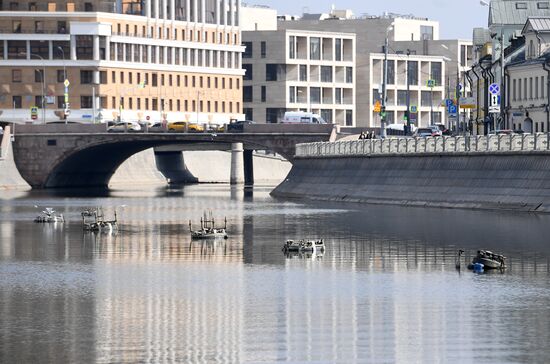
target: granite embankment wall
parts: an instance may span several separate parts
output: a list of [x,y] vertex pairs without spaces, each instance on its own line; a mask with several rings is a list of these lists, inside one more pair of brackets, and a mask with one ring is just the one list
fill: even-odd
[[312,157],[300,157],[295,159],[292,170],[283,183],[271,193],[277,197],[343,201],[385,204],[458,208],[517,210],[550,213],[550,151],[532,151],[530,152],[510,152],[414,154]]
[[30,186],[24,181],[16,167],[13,156],[11,137],[11,130],[10,126],[5,126],[3,135],[0,135],[0,189],[30,189]]

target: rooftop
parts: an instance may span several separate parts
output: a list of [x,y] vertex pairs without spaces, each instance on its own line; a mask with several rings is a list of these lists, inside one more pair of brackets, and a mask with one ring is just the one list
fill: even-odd
[[489,26],[498,25],[514,25],[523,26],[529,17],[550,16],[550,0],[493,0],[490,2],[489,17]]

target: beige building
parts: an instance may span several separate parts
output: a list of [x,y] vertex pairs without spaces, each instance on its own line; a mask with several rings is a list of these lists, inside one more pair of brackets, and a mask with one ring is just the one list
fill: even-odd
[[283,29],[285,30],[243,32],[243,43],[246,49],[243,55],[243,67],[246,72],[244,78],[243,98],[246,118],[260,122],[273,123],[280,122],[287,111],[306,111],[320,115],[325,121],[344,126],[355,126],[355,34],[297,30]]
[[[0,14],[0,121],[31,122],[35,117],[37,122],[61,120],[68,110],[68,121],[107,121],[120,119],[140,121],[181,120],[222,123],[242,116],[242,84],[240,19],[240,0],[157,0],[93,1],[31,1],[3,2]],[[41,111],[44,103],[46,114]]]

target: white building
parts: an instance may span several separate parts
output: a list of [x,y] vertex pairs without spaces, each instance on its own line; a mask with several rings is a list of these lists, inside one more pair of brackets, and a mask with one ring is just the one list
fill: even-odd
[[344,126],[355,126],[355,81],[356,77],[355,42],[355,34],[283,29],[283,30],[243,32],[243,42],[245,49],[243,56],[243,67],[245,71],[243,93],[244,111],[246,118],[260,122],[273,123],[280,122],[286,111],[309,111],[320,115],[328,122],[332,122]]
[[523,28],[522,33],[525,38],[525,60],[506,66],[507,82],[511,91],[507,94],[509,107],[506,111],[509,124],[513,129],[521,129],[527,132],[550,132],[549,99],[550,83],[550,17],[530,17]]
[[[407,109],[407,73],[409,78],[409,104],[411,108],[411,123],[417,126],[424,126],[443,122],[444,109],[441,105],[441,101],[445,98],[445,63],[443,57],[399,54],[388,54],[388,69],[387,102],[386,106],[387,124],[400,123],[405,123],[405,113]],[[384,54],[376,53],[370,53],[370,68],[371,92],[368,103],[371,126],[380,126],[380,118],[378,113],[374,111],[374,106],[377,101],[381,103],[382,97]],[[427,87],[430,79],[435,81],[435,88]]]

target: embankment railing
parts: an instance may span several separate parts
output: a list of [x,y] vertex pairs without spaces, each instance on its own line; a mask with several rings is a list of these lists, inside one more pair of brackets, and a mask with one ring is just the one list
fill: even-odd
[[296,145],[296,157],[350,156],[361,155],[423,154],[469,152],[515,152],[550,151],[550,133],[537,133],[535,134],[512,134],[477,136],[437,137],[407,138],[367,139],[359,140],[331,142],[320,142]]

